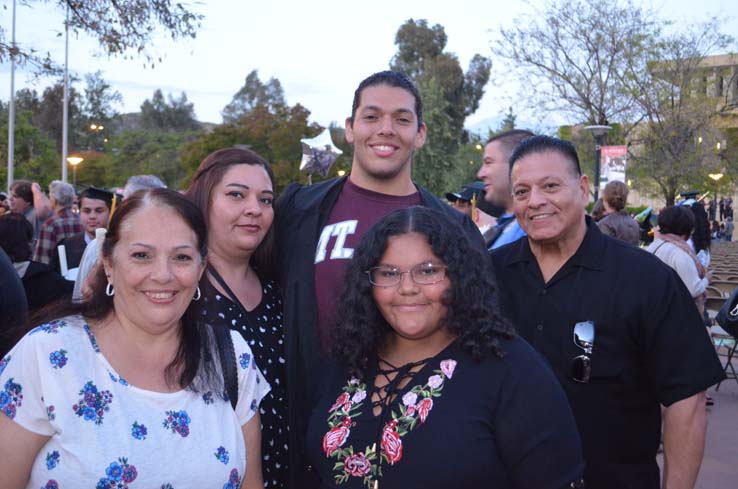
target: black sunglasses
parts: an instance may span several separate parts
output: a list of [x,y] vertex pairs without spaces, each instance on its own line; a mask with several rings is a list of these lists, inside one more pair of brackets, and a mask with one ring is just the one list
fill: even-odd
[[584,350],[585,354],[574,357],[571,361],[570,366],[571,377],[574,381],[582,383],[589,383],[591,375],[591,358],[595,337],[595,327],[594,322],[590,321],[580,322],[575,324],[573,334],[574,344]]

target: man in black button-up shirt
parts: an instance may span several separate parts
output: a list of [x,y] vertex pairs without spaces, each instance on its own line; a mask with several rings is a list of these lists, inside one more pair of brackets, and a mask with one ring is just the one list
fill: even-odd
[[[504,308],[522,336],[545,356],[567,393],[582,439],[586,464],[585,483],[595,489],[624,488],[652,489],[659,487],[659,471],[656,461],[663,410],[665,458],[664,488],[693,488],[703,454],[706,426],[704,390],[724,378],[722,369],[691,297],[675,273],[653,256],[630,245],[603,235],[584,212],[590,191],[587,176],[581,174],[576,150],[569,142],[538,135],[521,143],[511,155],[511,178],[515,215],[529,237],[492,252]],[[593,322],[594,339],[581,336],[574,342],[575,324]]]

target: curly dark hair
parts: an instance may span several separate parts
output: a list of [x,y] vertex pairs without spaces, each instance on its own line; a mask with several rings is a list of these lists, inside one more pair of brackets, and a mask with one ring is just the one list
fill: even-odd
[[412,233],[418,233],[426,237],[433,252],[447,267],[447,275],[451,284],[443,300],[448,310],[442,326],[458,339],[462,348],[476,360],[491,354],[501,358],[504,354],[499,338],[512,338],[515,334],[513,326],[500,312],[499,301],[491,261],[482,247],[476,246],[467,235],[459,223],[440,211],[418,206],[401,209],[390,213],[373,226],[362,238],[349,265],[338,307],[339,322],[333,332],[333,356],[354,375],[360,377],[366,373],[369,359],[382,351],[393,331],[376,306],[366,271],[379,263],[386,250],[389,237]]

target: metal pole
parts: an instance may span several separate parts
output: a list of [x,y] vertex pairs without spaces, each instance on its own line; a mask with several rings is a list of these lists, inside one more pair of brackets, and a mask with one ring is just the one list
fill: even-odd
[[595,135],[596,146],[595,149],[594,174],[594,199],[595,203],[598,199],[600,182],[601,147],[603,138],[603,135]]
[[65,27],[65,56],[64,79],[63,122],[62,147],[62,181],[67,183],[68,179],[68,169],[67,165],[68,147],[68,114],[69,92],[68,67],[68,59],[69,31],[68,27],[69,23],[69,8],[67,5]]
[[10,77],[10,92],[9,111],[8,136],[7,187],[9,193],[14,179],[14,138],[15,132],[14,128],[15,118],[15,110],[14,101],[15,95],[14,84],[15,62],[15,56],[14,51],[16,48],[15,28],[16,24],[16,1],[13,0],[12,13],[12,32],[10,62],[11,66]]

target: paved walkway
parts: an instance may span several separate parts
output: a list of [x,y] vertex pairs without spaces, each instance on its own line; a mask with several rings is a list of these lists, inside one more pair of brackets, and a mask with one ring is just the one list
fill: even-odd
[[[731,489],[738,488],[738,384],[735,379],[729,378],[720,385],[719,391],[715,392],[714,388],[709,389],[709,393],[715,401],[714,406],[708,408],[708,430],[705,454],[695,489]],[[738,359],[734,358],[733,365],[738,369]],[[661,455],[658,461],[661,465]],[[720,359],[725,361],[724,356]]]

